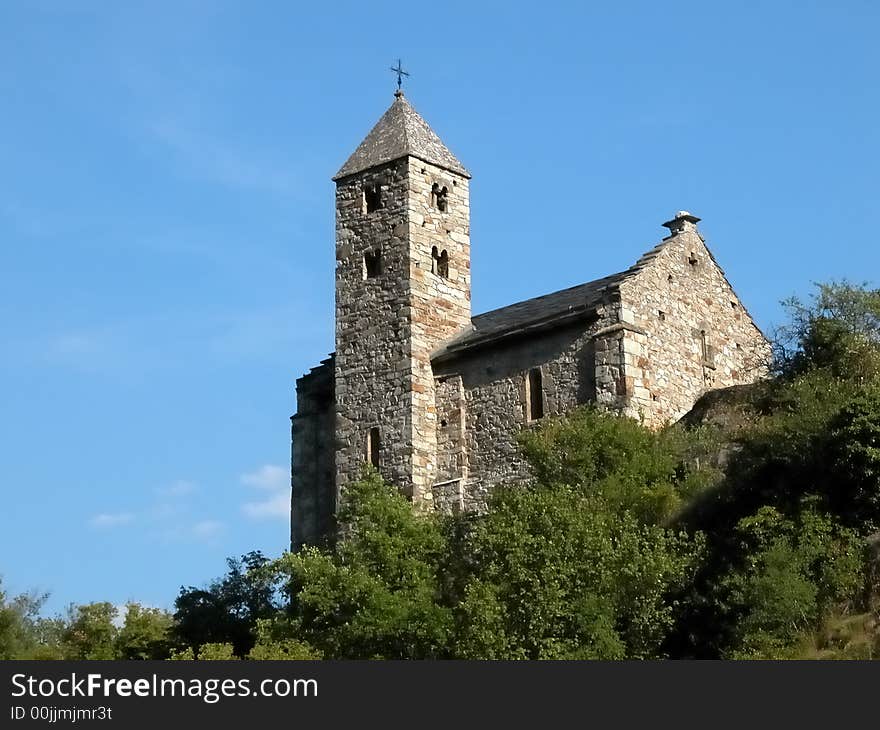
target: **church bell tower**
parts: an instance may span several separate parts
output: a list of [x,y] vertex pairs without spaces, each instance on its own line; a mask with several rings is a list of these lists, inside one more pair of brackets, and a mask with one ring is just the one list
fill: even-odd
[[469,214],[469,173],[397,89],[393,103],[333,178],[336,184],[336,314],[335,399],[336,421],[335,467],[337,492],[360,474],[363,463],[372,463],[385,478],[397,485],[417,503],[427,506],[437,474],[437,417],[431,353],[457,333],[470,326],[471,300]]

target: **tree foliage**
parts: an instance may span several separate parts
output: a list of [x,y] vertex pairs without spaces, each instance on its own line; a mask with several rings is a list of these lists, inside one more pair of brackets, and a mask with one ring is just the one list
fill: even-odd
[[863,381],[875,379],[880,375],[880,290],[871,288],[867,284],[855,285],[845,281],[833,281],[816,285],[816,290],[807,301],[794,296],[784,302],[788,313],[788,322],[778,330],[774,345],[778,370],[787,375],[798,375],[817,369],[824,369],[834,376]]
[[459,655],[470,658],[515,659],[606,659],[655,657],[672,620],[672,608],[666,596],[687,581],[700,552],[701,540],[654,524],[645,524],[632,512],[611,507],[601,497],[587,495],[571,487],[559,486],[540,490],[500,489],[493,496],[487,517],[478,524],[470,541],[474,565],[460,608]]
[[363,478],[347,486],[339,514],[340,520],[345,526],[345,537],[332,549],[307,548],[296,554],[287,554],[273,565],[272,572],[282,583],[291,600],[287,622],[294,638],[300,638],[328,657],[365,658],[437,658],[447,654],[452,628],[452,611],[443,601],[440,579],[440,566],[446,543],[437,517],[417,513],[397,489],[387,484],[374,472],[368,472]]
[[244,658],[256,643],[255,626],[258,619],[270,617],[277,609],[276,598],[273,587],[267,582],[260,570],[269,560],[258,551],[254,551],[237,558],[227,558],[227,574],[204,588],[182,588],[175,602],[173,636],[176,643],[191,649],[198,655],[199,647],[210,644],[232,644],[235,656]]

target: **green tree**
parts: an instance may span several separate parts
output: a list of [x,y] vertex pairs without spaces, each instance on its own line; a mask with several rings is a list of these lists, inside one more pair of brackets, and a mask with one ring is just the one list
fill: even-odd
[[173,637],[178,644],[189,647],[196,651],[202,645],[230,643],[234,648],[235,655],[241,658],[247,655],[256,641],[255,629],[258,619],[271,617],[278,609],[274,589],[261,568],[269,561],[258,550],[244,555],[239,559],[227,558],[228,572],[224,577],[213,582],[206,588],[182,588],[175,602]]
[[880,387],[874,387],[851,398],[830,421],[828,439],[828,462],[830,467],[828,495],[830,503],[835,512],[853,526],[858,526],[866,533],[880,529]]
[[844,280],[817,284],[815,293],[806,301],[794,296],[785,301],[789,322],[779,329],[774,344],[778,369],[785,375],[798,375],[818,368],[828,370],[833,376],[862,381],[877,378],[880,373],[880,290],[870,288],[867,284],[855,285]]
[[558,486],[526,490],[519,488],[497,489],[491,499],[487,516],[477,524],[470,542],[474,567],[460,610],[457,653],[467,658],[516,659],[606,659],[656,657],[674,618],[669,595],[689,581],[701,551],[701,540],[657,525],[644,524],[632,512],[611,508],[601,497],[587,495],[572,487]]
[[838,524],[829,516],[809,505],[794,519],[787,519],[772,507],[764,507],[752,517],[741,520],[738,531],[747,559],[740,569],[731,572],[724,580],[735,630],[732,642],[732,655],[740,657],[754,656],[771,658],[785,656],[802,635],[819,629],[821,622],[835,609],[845,608],[858,600],[864,579],[864,546],[855,532]]
[[416,513],[409,501],[372,471],[346,488],[338,515],[344,527],[344,536],[333,549],[308,548],[282,557],[271,566],[271,572],[291,597],[290,613],[282,619],[286,638],[306,643],[328,658],[435,658],[447,656],[452,626],[452,609],[443,603],[439,574],[447,543],[437,518]]
[[[38,658],[34,655],[40,653],[44,627],[38,614],[48,596],[34,593],[28,593],[9,598],[2,588],[2,581],[0,581],[0,659]],[[44,658],[54,658],[54,656],[47,656]]]
[[721,475],[709,457],[717,447],[711,429],[693,429],[669,428],[653,431],[632,419],[614,416],[590,407],[581,407],[562,417],[543,421],[539,427],[524,431],[519,438],[523,454],[529,463],[538,488],[550,488],[561,485],[572,487],[582,493],[601,498],[609,509],[628,511],[644,522],[661,523],[669,520],[680,508],[683,502],[717,482]]
[[189,647],[172,652],[169,658],[175,661],[191,661],[197,659],[203,661],[221,661],[237,659],[233,645],[229,643],[207,643],[195,648]]
[[120,659],[164,659],[168,657],[171,649],[170,633],[173,625],[172,615],[160,609],[144,607],[136,603],[127,603],[124,622],[116,637],[115,656]]
[[115,650],[118,631],[115,622],[118,612],[115,606],[108,602],[99,602],[70,607],[68,620],[61,637],[66,659],[108,660],[116,658]]

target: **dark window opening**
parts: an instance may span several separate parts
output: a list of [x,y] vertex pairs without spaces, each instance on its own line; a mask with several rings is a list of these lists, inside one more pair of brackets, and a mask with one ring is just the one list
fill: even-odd
[[443,278],[449,278],[449,258],[448,253],[445,249],[441,252],[438,253],[438,249],[435,245],[432,249],[432,253],[431,272]]
[[700,337],[701,351],[703,364],[714,368],[714,351],[710,344],[709,345],[707,334],[705,330],[700,330]]
[[380,465],[380,431],[378,427],[372,427],[369,431],[367,436],[366,451],[366,461],[374,467],[378,469]]
[[447,427],[448,423],[446,419],[441,419],[440,423],[441,427]]
[[738,308],[738,306],[737,302],[733,301],[730,301],[731,307],[734,310]]
[[377,277],[382,271],[382,256],[380,248],[373,251],[369,251],[364,254],[364,279]]
[[669,274],[667,278],[667,283],[672,284],[674,279],[672,274]]
[[375,184],[367,184],[364,188],[364,208],[366,213],[371,213],[377,210],[381,207],[381,186],[377,183]]
[[542,382],[542,374],[540,368],[534,368],[529,371],[527,379],[527,389],[528,413],[529,421],[534,421],[540,419],[544,416],[544,408]]
[[440,277],[444,278],[448,278],[449,274],[449,262],[447,250],[443,250],[440,255],[438,261],[437,268],[437,272]]
[[665,321],[666,317],[666,313],[662,310],[658,310],[658,316],[661,321]]
[[437,208],[441,212],[447,212],[448,206],[448,189],[445,185],[441,187],[437,182],[432,185],[431,198],[432,206]]
[[688,263],[693,267],[696,267],[699,262],[696,256],[692,251],[688,259]]

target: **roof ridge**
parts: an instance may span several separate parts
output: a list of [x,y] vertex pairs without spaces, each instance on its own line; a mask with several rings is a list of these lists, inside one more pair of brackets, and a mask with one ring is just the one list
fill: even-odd
[[594,285],[605,280],[616,280],[608,283],[615,285],[621,281],[623,276],[629,276],[631,268],[623,271],[618,272],[557,290],[511,303],[473,316],[472,319],[488,315],[516,306],[526,304],[540,300],[549,298],[578,289]]
[[415,111],[401,91],[399,97],[403,111],[403,130],[404,147],[408,150],[410,147],[410,141],[409,118],[405,111],[408,109],[415,113]]

